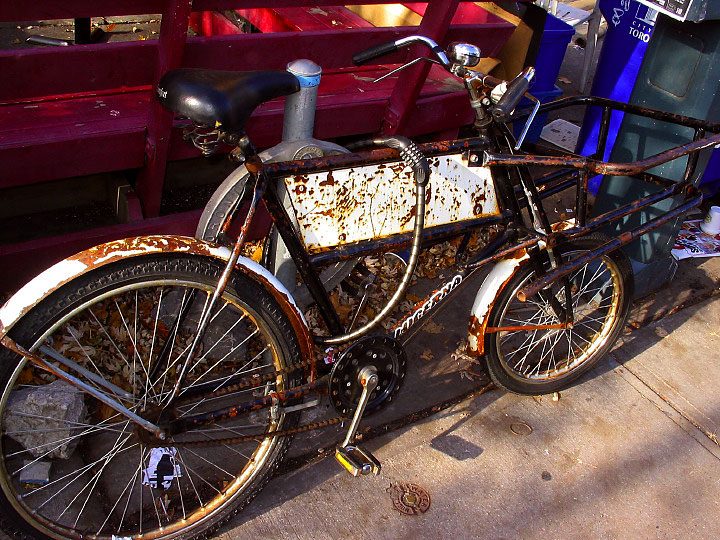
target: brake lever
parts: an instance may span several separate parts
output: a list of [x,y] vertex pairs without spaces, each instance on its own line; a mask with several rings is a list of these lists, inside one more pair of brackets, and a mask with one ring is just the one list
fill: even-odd
[[539,100],[527,92],[524,96],[525,97],[535,102],[533,110],[529,116],[519,137],[514,148],[515,151],[519,151],[521,146],[538,111],[541,104]]
[[439,61],[424,57],[419,57],[395,69],[372,81],[374,84],[386,78],[391,76],[396,73],[411,66],[416,63],[424,60],[435,64],[439,65],[444,68],[445,66]]

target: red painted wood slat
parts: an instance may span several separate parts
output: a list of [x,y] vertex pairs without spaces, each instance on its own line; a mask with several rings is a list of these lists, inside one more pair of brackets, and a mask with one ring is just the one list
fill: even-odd
[[101,243],[122,238],[151,234],[175,234],[193,236],[201,211],[194,211],[185,213],[89,230],[56,237],[51,237],[3,246],[0,247],[0,283],[1,290],[6,292],[15,290],[30,278],[55,263],[72,254]]
[[[113,88],[134,87],[152,84],[156,68],[157,40],[77,46],[64,49],[36,49],[0,52],[0,73],[13,84],[0,85],[0,103],[22,100],[32,97],[108,90]],[[414,33],[418,30],[413,27],[397,28],[371,28],[349,29],[339,32],[323,31],[195,37],[187,39],[183,64],[189,67],[202,67],[220,69],[283,69],[290,58],[308,58],[329,69],[352,65],[351,58],[359,49]],[[507,24],[460,25],[451,26],[444,41],[475,41],[489,57],[496,54],[514,28]],[[382,58],[382,63],[400,62],[405,55],[398,54]],[[265,53],[269,50],[274,52],[270,57]]]
[[235,10],[238,14],[246,19],[262,32],[296,31],[333,30],[373,27],[372,24],[343,6],[328,6],[323,8],[315,6],[316,7],[297,7]]
[[[16,21],[66,19],[80,17],[93,17],[159,13],[163,12],[167,6],[167,2],[163,0],[124,0],[117,2],[99,2],[95,0],[39,0],[32,2],[23,2],[12,0],[6,0],[0,3],[0,21],[12,22]],[[196,11],[216,11],[229,10],[238,8],[245,9],[275,7],[296,7],[301,3],[297,0],[195,0],[193,8]],[[342,4],[385,4],[388,0],[344,0]],[[313,5],[320,6],[332,6],[338,4],[337,0],[313,0]]]
[[[402,133],[410,118],[409,112],[416,101],[429,71],[429,65],[425,63],[419,63],[403,71],[393,91],[385,116],[381,133],[388,134]],[[417,33],[428,37],[437,43],[443,43],[450,22],[455,13],[459,0],[437,0],[429,5],[426,15],[423,19]],[[415,45],[408,52],[408,58],[414,58],[425,54],[426,45]]]
[[240,33],[239,28],[233,24],[230,20],[221,13],[213,11],[211,12],[192,12],[190,18],[190,27],[199,35],[224,35]]
[[[142,167],[144,160],[144,135],[151,92],[148,88],[116,95],[96,96],[0,107],[0,184],[0,188],[9,187],[67,176]],[[321,84],[315,135],[326,138],[377,132],[390,94],[397,80],[397,75],[375,84],[371,81],[396,66],[330,70],[324,74]],[[260,107],[248,123],[248,133],[258,146],[265,147],[278,143],[282,122],[283,100],[274,100]],[[434,67],[420,95],[424,99],[463,89],[458,81],[438,67]],[[198,157],[200,153],[174,133],[169,156],[171,160]],[[437,119],[442,124],[458,121],[453,116]],[[425,110],[421,100],[420,110],[424,117],[433,112]],[[80,156],[81,160],[67,159],[63,156]],[[465,102],[469,118],[466,123],[473,118]]]
[[[145,148],[145,165],[138,175],[135,188],[140,199],[145,217],[157,217],[159,214],[173,118],[173,113],[159,104],[156,100],[150,100]],[[170,8],[163,13],[158,50],[158,56],[153,81],[157,81],[169,70],[181,67],[187,34],[188,21],[192,5],[192,0],[169,0]]]

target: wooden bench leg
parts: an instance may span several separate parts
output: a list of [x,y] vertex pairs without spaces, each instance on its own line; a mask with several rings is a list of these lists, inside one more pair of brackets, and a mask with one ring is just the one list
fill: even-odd
[[[420,63],[400,73],[397,83],[390,98],[382,129],[382,134],[390,134],[403,133],[429,71],[429,63]],[[418,34],[426,36],[441,44],[458,6],[459,0],[439,0],[429,3],[418,30]],[[427,54],[424,45],[414,45],[406,58],[414,58],[418,56]]]
[[[150,106],[145,150],[146,154],[146,164],[138,175],[136,190],[141,201],[145,218],[159,215],[171,133],[173,114],[153,99]],[[161,76],[168,71],[181,66],[186,40],[189,18],[192,6],[192,0],[168,0],[167,8],[163,14],[158,47],[158,60],[153,85],[154,90]]]

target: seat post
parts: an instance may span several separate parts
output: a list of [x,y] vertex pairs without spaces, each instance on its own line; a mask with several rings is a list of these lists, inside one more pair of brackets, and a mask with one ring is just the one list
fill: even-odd
[[287,96],[285,104],[282,141],[287,142],[312,138],[313,134],[318,88],[322,71],[320,66],[309,60],[301,59],[290,62],[287,66],[287,71],[296,76],[300,84],[300,91]]

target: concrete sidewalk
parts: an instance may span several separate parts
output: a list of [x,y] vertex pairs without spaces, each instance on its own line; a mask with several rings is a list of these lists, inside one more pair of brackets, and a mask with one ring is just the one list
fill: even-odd
[[[494,390],[466,400],[423,421],[366,443],[384,465],[380,477],[353,479],[331,457],[273,480],[252,505],[221,534],[226,538],[326,539],[379,538],[708,538],[720,536],[717,490],[720,484],[719,449],[716,435],[720,421],[720,396],[716,390],[720,375],[720,301],[710,298],[628,334],[617,348],[581,383],[561,393],[560,399],[523,397]],[[391,507],[390,486],[409,481],[428,491],[432,502],[427,513],[406,517]]]

